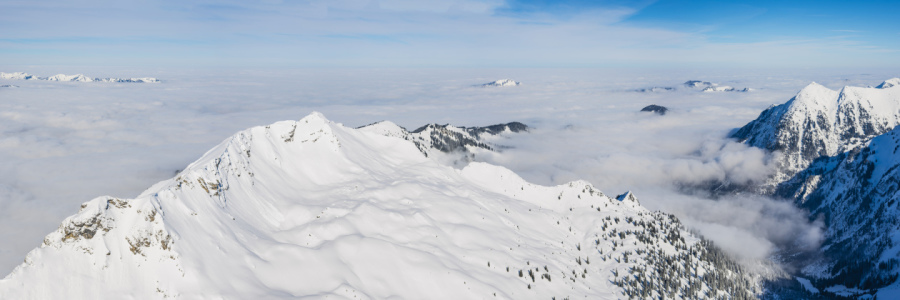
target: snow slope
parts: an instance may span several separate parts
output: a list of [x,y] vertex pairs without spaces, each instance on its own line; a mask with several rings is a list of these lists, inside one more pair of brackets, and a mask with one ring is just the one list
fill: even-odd
[[[502,146],[493,145],[492,141],[497,139],[504,134],[527,132],[528,126],[518,122],[513,122],[482,127],[458,127],[450,125],[428,124],[410,132],[404,128],[389,121],[382,121],[357,128],[363,131],[399,138],[413,142],[416,146],[425,156],[432,157],[453,153],[467,155],[480,151],[494,151]],[[456,159],[452,155],[450,159]]]
[[776,192],[779,196],[796,199],[798,205],[809,211],[811,219],[822,217],[828,225],[822,249],[822,257],[812,262],[802,270],[806,275],[811,276],[820,290],[832,291],[831,287],[840,286],[867,291],[893,284],[895,289],[900,287],[897,280],[900,269],[898,258],[900,252],[900,206],[900,127],[873,139],[863,147],[831,157],[824,157],[813,162],[809,167],[781,185]]
[[474,162],[460,171],[427,158],[415,144],[398,136],[404,133],[386,124],[367,130],[346,128],[314,113],[298,121],[285,121],[241,131],[211,150],[174,178],[156,184],[134,199],[100,197],[84,203],[80,212],[68,218],[6,278],[0,281],[0,294],[9,299],[202,298],[277,299],[281,298],[408,299],[562,298],[617,299],[628,297],[710,298],[719,296],[745,300],[758,290],[755,280],[713,246],[685,230],[674,216],[645,210],[630,192],[614,200],[582,181],[551,187],[532,185],[505,168]]
[[877,88],[882,89],[894,87],[900,85],[900,78],[892,78],[883,82],[877,86],[875,87]]
[[871,138],[889,131],[900,123],[900,89],[894,88],[879,89],[847,86],[839,91],[834,91],[816,83],[811,83],[786,103],[768,108],[757,118],[735,132],[732,136],[749,145],[782,153],[780,171],[773,180],[773,183],[781,182],[807,167],[814,159],[824,156],[831,156],[860,147]]

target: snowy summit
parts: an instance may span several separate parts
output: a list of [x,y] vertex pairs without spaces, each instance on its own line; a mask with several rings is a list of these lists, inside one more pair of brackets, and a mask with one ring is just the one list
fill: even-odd
[[839,91],[835,91],[816,83],[811,83],[800,91],[786,103],[768,108],[760,114],[758,118],[736,131],[732,136],[749,145],[773,151],[782,151],[782,167],[778,180],[785,180],[795,173],[805,168],[815,159],[824,156],[833,156],[859,147],[872,138],[887,132],[900,124],[900,90],[891,88],[870,88],[846,86]]

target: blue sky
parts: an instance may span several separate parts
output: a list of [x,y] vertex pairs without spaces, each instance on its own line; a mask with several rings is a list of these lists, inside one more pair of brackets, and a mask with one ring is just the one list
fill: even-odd
[[105,0],[33,1],[7,0],[0,3],[0,65],[183,66],[205,66],[392,67],[842,67],[900,67],[900,19],[893,15],[895,4],[884,1],[611,1],[395,0],[217,1],[187,0],[109,1]]

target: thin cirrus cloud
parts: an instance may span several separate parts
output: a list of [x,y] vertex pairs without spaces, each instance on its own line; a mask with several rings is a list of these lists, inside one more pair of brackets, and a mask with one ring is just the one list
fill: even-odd
[[[879,12],[870,21],[846,24],[839,18],[816,31],[823,17],[786,18],[798,6],[774,3],[705,4],[679,1],[465,1],[406,1],[402,0],[360,1],[289,1],[147,1],[136,3],[96,1],[11,1],[0,4],[0,26],[9,29],[0,34],[0,65],[23,64],[254,66],[498,66],[557,66],[692,66],[712,64],[738,66],[820,66],[823,59],[850,65],[866,64],[884,66],[897,42],[886,42],[877,31],[834,39],[834,26],[870,31],[869,27],[896,28],[896,21],[885,20]],[[829,2],[817,6],[841,7]],[[826,15],[834,11],[818,8]]]

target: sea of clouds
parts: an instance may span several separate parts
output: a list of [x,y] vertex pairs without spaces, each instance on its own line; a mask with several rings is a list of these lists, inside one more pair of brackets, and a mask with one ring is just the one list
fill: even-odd
[[[895,74],[862,74],[850,71],[724,71],[565,69],[300,69],[285,70],[225,69],[176,70],[96,69],[81,67],[3,67],[2,72],[22,71],[42,76],[79,73],[97,77],[157,77],[161,83],[92,83],[0,80],[0,84],[15,84],[19,88],[0,88],[0,245],[0,274],[7,274],[66,217],[76,212],[81,203],[101,195],[132,197],[159,181],[166,179],[238,130],[288,119],[297,119],[318,110],[332,120],[354,127],[386,119],[411,129],[429,123],[480,126],[521,120],[533,128],[530,133],[507,136],[496,142],[513,148],[475,158],[511,168],[529,181],[547,185],[585,178],[610,196],[631,189],[647,208],[674,213],[690,226],[738,257],[763,260],[781,245],[798,244],[813,248],[821,240],[821,223],[808,221],[806,214],[783,201],[752,195],[727,196],[715,200],[684,188],[721,180],[737,183],[758,183],[773,171],[772,154],[725,139],[729,131],[754,119],[765,107],[785,102],[812,80],[835,89],[845,85],[875,85]],[[728,92],[704,93],[680,85],[691,78],[757,90],[747,93]],[[522,81],[521,87],[483,88],[476,85],[505,78]],[[670,107],[666,116],[637,112],[649,103]],[[641,93],[633,89],[673,85],[679,90]]]

